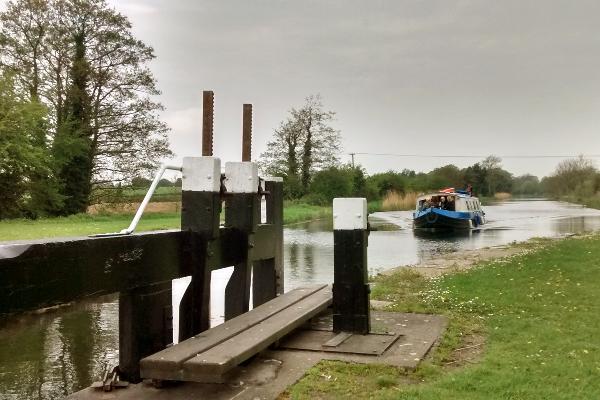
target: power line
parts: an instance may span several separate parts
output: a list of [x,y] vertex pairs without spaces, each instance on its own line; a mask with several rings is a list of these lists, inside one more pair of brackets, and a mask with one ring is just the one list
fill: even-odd
[[[429,154],[409,154],[387,153],[354,152],[353,153],[347,153],[354,158],[354,155],[384,156],[401,157],[428,158],[478,158],[484,159],[490,155],[451,155]],[[600,154],[591,154],[589,155],[581,154],[579,155],[498,155],[496,156],[505,159],[511,159],[542,158],[576,158],[580,156],[587,158],[600,158]]]

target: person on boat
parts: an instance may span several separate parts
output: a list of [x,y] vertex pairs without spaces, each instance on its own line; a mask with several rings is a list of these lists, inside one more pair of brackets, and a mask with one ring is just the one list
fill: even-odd
[[442,196],[440,200],[440,203],[439,208],[440,208],[446,211],[447,207],[446,197]]
[[451,211],[455,211],[455,201],[453,197],[449,197],[447,203],[447,210]]
[[431,200],[428,199],[424,200],[422,209],[424,210],[432,207],[434,205],[429,201]]
[[473,195],[473,189],[471,184],[467,184],[466,191],[470,197],[471,196]]

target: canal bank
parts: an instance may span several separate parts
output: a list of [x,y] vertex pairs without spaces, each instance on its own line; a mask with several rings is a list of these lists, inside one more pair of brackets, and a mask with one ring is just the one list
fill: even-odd
[[[25,316],[0,329],[0,392],[12,399],[50,399],[59,398],[85,387],[100,377],[105,367],[118,359],[118,314],[117,295],[81,303],[42,315]],[[600,228],[600,212],[565,203],[546,201],[511,201],[485,207],[491,221],[488,229],[459,235],[436,237],[415,235],[410,226],[410,212],[375,213],[369,220],[375,229],[369,236],[369,256],[370,276],[404,265],[425,265],[429,260],[464,259],[463,252],[483,250],[483,254],[492,253],[515,241],[523,241],[536,236],[557,237]],[[288,226],[284,230],[285,290],[304,284],[331,283],[333,279],[333,237],[330,218],[322,220]],[[223,285],[231,271],[222,270],[224,274],[220,280],[213,273],[214,287],[214,315],[218,319],[222,314]]]
[[[476,252],[463,252],[462,257],[474,259],[471,267],[463,270],[447,268],[444,274],[428,277],[419,272],[428,268],[424,264],[418,269],[403,268],[374,278],[373,298],[388,301],[386,311],[428,313],[445,315],[450,321],[446,332],[435,351],[413,372],[386,366],[349,364],[337,362],[322,362],[311,370],[295,385],[289,389],[285,398],[304,399],[314,398],[405,399],[486,399],[515,398],[538,399],[585,399],[600,398],[600,384],[597,377],[600,372],[600,347],[596,339],[600,330],[597,316],[600,312],[600,269],[597,261],[600,257],[600,234],[575,235],[561,240],[535,240],[502,250],[506,257],[479,261]],[[430,266],[432,271],[438,268],[435,262]]]

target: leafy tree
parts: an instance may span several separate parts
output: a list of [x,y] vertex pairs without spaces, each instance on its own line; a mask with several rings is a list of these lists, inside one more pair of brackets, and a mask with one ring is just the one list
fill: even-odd
[[65,99],[64,121],[59,125],[54,142],[54,150],[59,166],[58,174],[64,186],[63,194],[67,197],[61,213],[66,215],[86,211],[92,187],[92,173],[93,163],[92,140],[93,134],[91,130],[90,117],[91,103],[87,88],[89,80],[89,65],[86,58],[85,38],[86,34],[83,30],[74,34],[75,48],[71,71],[71,83]]
[[166,125],[157,118],[163,106],[152,99],[159,94],[154,78],[147,65],[154,57],[154,50],[134,37],[129,20],[109,6],[105,0],[17,0],[8,2],[6,10],[0,14],[0,65],[4,71],[12,71],[15,75],[17,89],[42,102],[49,110],[47,135],[66,196],[65,208],[56,212],[67,213],[84,210],[89,200],[90,187],[106,182],[128,180],[141,172],[151,170],[159,158],[170,155],[166,134]]
[[131,186],[137,188],[142,188],[151,186],[152,180],[142,177],[133,177],[131,181]]
[[353,186],[353,171],[348,168],[331,167],[320,171],[315,174],[311,183],[309,195],[311,202],[323,205],[331,204],[332,200],[337,197],[348,197],[352,196]]
[[538,177],[530,174],[526,174],[514,178],[512,186],[512,193],[516,195],[523,196],[536,196],[542,194],[542,188]]
[[430,189],[441,189],[446,187],[450,187],[461,188],[463,185],[463,177],[461,172],[459,168],[454,165],[450,164],[435,169],[428,173]]
[[600,176],[592,161],[581,156],[577,158],[564,160],[558,164],[554,173],[543,181],[544,188],[549,195],[558,197],[568,195],[582,197],[592,196],[600,190]]
[[406,175],[392,171],[387,171],[389,172],[375,174],[369,177],[368,180],[376,189],[379,196],[383,196],[392,191],[399,193],[405,193],[407,186],[407,180]]
[[338,155],[340,148],[340,133],[330,125],[334,118],[335,113],[331,111],[325,111],[320,95],[307,97],[304,105],[300,108],[292,108],[287,119],[275,130],[274,137],[267,145],[267,149],[261,156],[261,167],[266,173],[284,177],[284,180],[291,189],[290,197],[295,197],[307,192],[312,178],[316,172],[328,167],[335,165],[339,162]]
[[488,195],[488,187],[486,179],[486,171],[479,162],[475,164],[466,168],[462,170],[465,187],[467,184],[471,184],[473,188],[474,194],[484,195]]
[[45,214],[51,209],[60,206],[62,198],[58,193],[58,188],[52,178],[52,168],[45,144],[46,119],[46,108],[37,101],[31,101],[19,97],[15,91],[12,79],[5,76],[0,76],[0,219],[25,215],[34,217],[40,214]]

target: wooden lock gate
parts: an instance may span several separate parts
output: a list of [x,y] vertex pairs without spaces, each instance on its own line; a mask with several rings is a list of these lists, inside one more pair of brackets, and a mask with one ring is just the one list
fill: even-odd
[[[299,288],[283,295],[283,183],[280,177],[259,179],[257,164],[249,162],[251,135],[251,105],[244,105],[243,162],[228,162],[222,175],[220,159],[212,157],[212,92],[204,92],[203,157],[186,157],[183,161],[181,229],[96,237],[81,237],[6,243],[0,244],[0,320],[9,318],[15,314],[112,293],[119,292],[119,368],[122,379],[137,383],[143,378],[220,382],[230,369],[272,344],[332,304],[331,289],[324,285]],[[367,230],[366,199],[336,199],[334,203],[335,281],[333,288],[334,331],[369,332],[368,291],[366,265]],[[212,270],[233,266],[234,270],[225,290],[225,323],[210,330],[210,283]],[[172,342],[172,279],[192,277],[179,308],[179,344],[167,348]],[[266,220],[261,222],[261,200],[265,198]],[[224,224],[220,225],[222,204],[226,204]],[[248,311],[251,290],[254,310]]]

